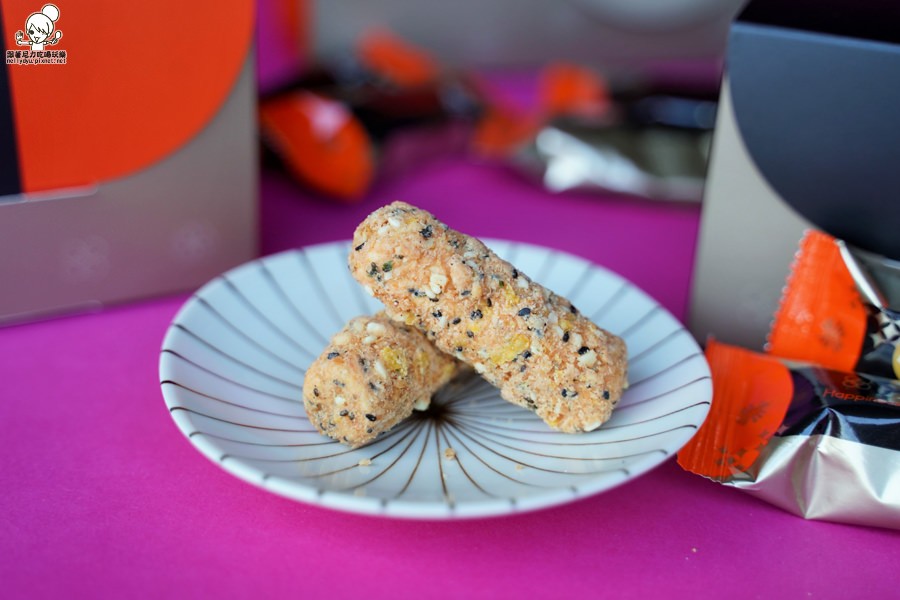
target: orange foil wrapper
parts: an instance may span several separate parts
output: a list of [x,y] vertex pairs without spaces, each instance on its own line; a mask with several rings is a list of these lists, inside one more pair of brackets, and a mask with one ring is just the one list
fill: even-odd
[[801,241],[769,334],[766,352],[782,358],[803,361],[838,370],[856,372],[900,380],[899,346],[900,336],[899,314],[896,310],[900,294],[893,290],[900,287],[900,264],[850,247],[843,242],[819,231],[809,230]]

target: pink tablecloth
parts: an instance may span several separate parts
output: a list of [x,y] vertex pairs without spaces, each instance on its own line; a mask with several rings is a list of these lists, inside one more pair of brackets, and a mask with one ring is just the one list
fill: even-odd
[[[735,491],[684,472],[672,461],[609,492],[555,508],[500,518],[443,522],[404,521],[346,514],[287,500],[237,480],[200,455],[175,427],[163,402],[157,372],[160,344],[166,328],[187,295],[116,307],[97,314],[0,329],[0,595],[7,598],[321,598],[325,597],[416,598],[897,598],[898,578],[895,562],[900,532],[805,521]],[[349,208],[306,196],[278,175],[266,174],[262,182],[263,251],[269,253],[307,244],[349,237],[355,223],[376,206],[397,199],[419,204],[458,228],[478,235],[527,241],[569,251],[615,270],[646,290],[679,318],[685,318],[698,208],[577,195],[551,196],[504,170],[451,159],[381,186],[366,203]]]

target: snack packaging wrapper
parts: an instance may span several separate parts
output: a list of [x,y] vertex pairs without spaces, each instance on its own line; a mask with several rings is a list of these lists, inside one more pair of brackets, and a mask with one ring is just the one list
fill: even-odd
[[709,340],[705,351],[713,377],[714,395],[709,416],[690,442],[678,453],[678,462],[684,469],[746,492],[794,514],[810,519],[900,529],[900,381],[794,362]]
[[466,153],[472,127],[481,109],[477,91],[466,75],[447,69],[427,53],[382,30],[371,30],[361,37],[355,51],[309,70],[295,81],[261,99],[259,107],[260,132],[266,157],[271,165],[280,167],[300,185],[326,198],[345,203],[360,202],[376,182],[401,175],[435,159]]
[[851,246],[820,231],[808,230],[801,241],[767,340],[766,352],[778,357],[814,363],[825,367],[900,380],[900,263]]
[[537,106],[531,115],[495,107],[478,124],[474,142],[475,156],[500,159],[531,179],[538,180],[551,192],[577,191],[610,193],[655,200],[698,202],[702,197],[716,102],[700,92],[618,84],[612,89],[606,78],[589,68],[566,63],[552,63],[543,68],[538,81]]
[[513,163],[525,172],[541,180],[545,188],[550,192],[579,191],[609,192],[654,200],[682,202],[700,202],[702,198],[710,136],[706,131],[682,129],[653,124],[638,125],[626,124],[596,126],[583,122],[559,120],[541,129],[530,144],[522,148],[512,159]]

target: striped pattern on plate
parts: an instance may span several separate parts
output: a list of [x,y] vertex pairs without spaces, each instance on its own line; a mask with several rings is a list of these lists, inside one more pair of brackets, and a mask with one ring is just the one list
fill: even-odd
[[540,283],[566,297],[598,325],[624,338],[629,348],[629,386],[611,420],[597,431],[577,435],[554,432],[532,413],[502,400],[497,391],[477,376],[453,382],[438,393],[428,411],[418,413],[366,447],[353,450],[319,434],[306,417],[301,397],[305,370],[326,346],[329,338],[354,316],[374,313],[382,307],[350,276],[346,264],[351,242],[323,244],[269,256],[231,270],[202,287],[179,311],[163,341],[160,363],[161,391],[176,425],[203,455],[239,478],[285,497],[347,511],[398,517],[434,519],[489,516],[548,507],[610,489],[653,468],[680,449],[696,431],[708,412],[712,389],[708,366],[699,345],[674,317],[643,292],[610,271],[570,254],[521,243],[484,239],[489,247]]

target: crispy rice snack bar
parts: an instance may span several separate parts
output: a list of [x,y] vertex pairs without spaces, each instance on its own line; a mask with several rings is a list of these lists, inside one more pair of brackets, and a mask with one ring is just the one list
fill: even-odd
[[500,259],[480,241],[448,228],[429,213],[405,203],[396,202],[372,213],[356,230],[349,262],[351,273],[370,293],[383,302],[391,319],[418,327],[443,351],[466,362],[501,391],[501,396],[512,403],[534,410],[550,427],[563,432],[591,431],[607,421],[626,384],[627,358],[625,344],[620,338],[600,328],[581,315],[569,301],[540,286],[507,262]]
[[440,352],[416,329],[392,322],[381,312],[374,316],[361,316],[350,320],[341,331],[333,336],[329,345],[306,373],[303,392],[306,411],[310,420],[322,433],[354,448],[370,442],[380,433],[387,431],[411,414],[414,408],[422,410],[428,407],[432,394],[449,381],[456,372],[459,363],[450,356]]

